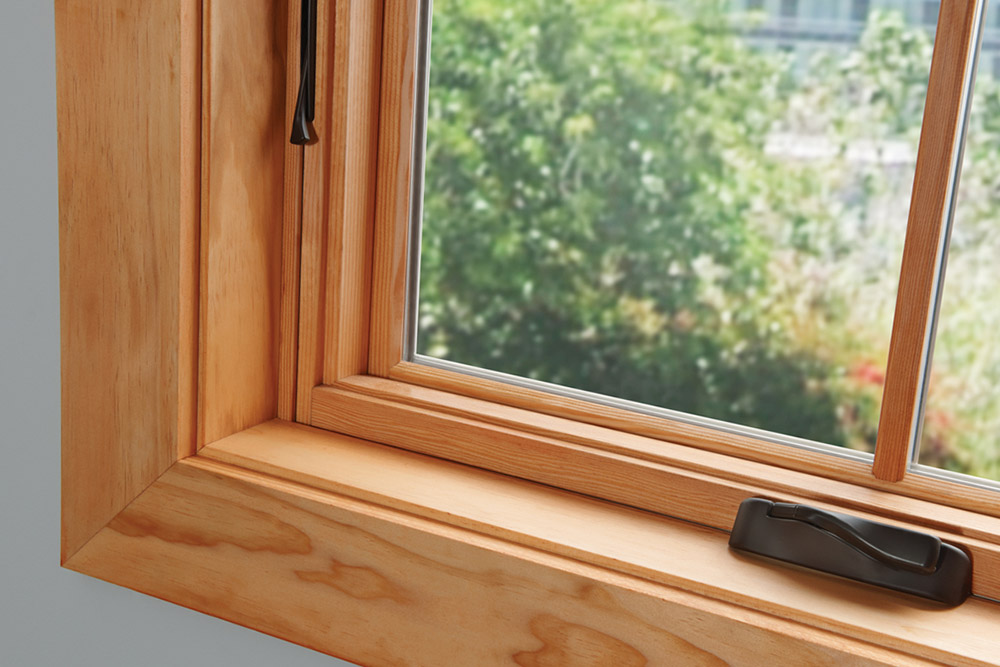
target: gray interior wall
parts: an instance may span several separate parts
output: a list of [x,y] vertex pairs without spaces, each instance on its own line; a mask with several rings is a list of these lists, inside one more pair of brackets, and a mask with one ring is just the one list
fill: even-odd
[[0,4],[0,449],[3,455],[0,476],[0,664],[11,667],[63,665],[84,666],[170,666],[227,665],[281,667],[348,665],[324,655],[185,609],[59,568],[59,355],[56,138],[53,0],[3,0]]

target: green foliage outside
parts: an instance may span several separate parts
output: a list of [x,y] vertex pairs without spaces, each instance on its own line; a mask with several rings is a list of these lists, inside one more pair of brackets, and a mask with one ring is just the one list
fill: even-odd
[[[874,15],[852,54],[817,58],[803,74],[786,55],[754,49],[735,31],[723,2],[699,2],[695,10],[653,0],[517,0],[437,0],[433,24],[418,346],[423,354],[862,450],[874,442],[912,165],[886,169],[885,161],[853,155],[917,145],[930,50],[928,38],[893,15]],[[776,135],[816,138],[825,151],[819,159],[791,159],[766,144]],[[960,443],[948,441],[933,462],[985,474],[960,459]]]

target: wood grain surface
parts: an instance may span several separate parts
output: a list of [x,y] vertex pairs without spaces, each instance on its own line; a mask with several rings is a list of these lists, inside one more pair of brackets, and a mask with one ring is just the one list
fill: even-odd
[[285,142],[285,56],[287,10],[284,0],[242,0],[238,3],[221,0],[205,0],[204,8],[205,71],[203,95],[203,120],[201,326],[201,440],[208,443],[277,415],[278,353],[281,281]]
[[379,82],[381,67],[382,5],[365,0],[342,0],[337,5],[337,31],[333,73],[333,95],[336,102],[331,132],[333,156],[331,179],[328,185],[330,234],[325,295],[325,340],[323,381],[328,383],[344,377],[364,372],[367,368],[372,250],[378,135]]
[[[597,430],[615,451],[650,460],[664,460],[662,456],[698,456],[693,452],[673,446],[680,444],[741,459],[813,474],[822,477],[912,498],[931,501],[935,509],[927,511],[932,516],[953,508],[1000,519],[1000,500],[995,493],[971,486],[920,475],[909,475],[901,481],[885,481],[872,476],[870,464],[824,453],[760,440],[753,437],[567,397],[409,362],[402,362],[390,370],[389,377],[399,383],[381,382],[375,378],[349,378],[343,385],[381,397],[387,392],[394,397],[418,405],[433,404],[459,414],[471,405],[473,412],[488,420],[494,415],[515,414],[524,426],[537,423],[537,433],[554,433],[554,429],[566,429],[560,437],[574,438],[577,432],[586,432],[589,426],[605,427]],[[988,520],[988,532],[1000,534],[1000,525]],[[527,410],[508,413],[507,406]],[[425,393],[421,388],[434,388],[442,391]],[[461,396],[479,400],[462,401]],[[549,421],[546,416],[561,418]],[[724,468],[716,474],[726,475]]]
[[60,271],[63,460],[62,467],[62,560],[71,555],[181,455],[194,450],[197,235],[199,190],[198,131],[200,44],[198,2],[186,0],[140,3],[118,0],[98,2],[58,0],[55,5],[59,147]]
[[321,382],[323,373],[323,353],[326,335],[325,292],[328,260],[327,253],[330,234],[330,193],[334,155],[333,128],[335,104],[333,85],[335,77],[333,68],[336,46],[337,3],[319,2],[317,14],[317,65],[316,116],[314,124],[318,137],[318,143],[305,147],[302,182],[301,242],[299,280],[299,307],[295,413],[297,421],[308,422],[311,406],[309,396],[312,388]]
[[[858,481],[871,478],[869,463],[832,456],[816,451],[763,440],[751,436],[633,411],[519,386],[501,381],[482,378],[412,362],[402,362],[391,368],[388,376],[392,380],[491,402],[498,405],[498,410],[503,411],[503,405],[576,421],[583,428],[592,425],[674,443],[682,444],[746,459],[834,476],[840,475]],[[368,386],[376,386],[373,380]]]
[[[327,493],[198,458],[181,461],[94,539],[69,564],[73,568],[234,621],[361,664],[461,665],[822,664],[926,664],[921,652],[959,664],[981,664],[984,653],[995,649],[988,636],[968,637],[958,654],[936,648],[953,629],[948,622],[919,647],[909,639],[923,632],[918,620],[931,614],[895,600],[881,600],[867,617],[901,613],[900,637],[891,641],[904,649],[880,647],[849,637],[844,628],[822,629],[640,577],[620,573],[481,533],[413,515],[344,495]],[[691,562],[706,548],[717,549],[728,565],[741,565],[714,533],[658,521],[657,526],[669,534],[673,529],[697,533],[692,551],[673,552]],[[983,602],[969,607],[967,631],[989,619],[990,606]],[[770,581],[795,594],[797,573]],[[856,604],[831,595],[827,603],[857,607],[872,600],[863,596]]]
[[978,594],[1000,599],[1000,519],[954,508],[809,474],[613,431],[463,397],[405,385],[376,377],[349,378],[335,387],[320,387],[314,393],[314,426],[511,475],[726,530],[731,527],[740,502],[752,496],[809,504],[932,532],[971,551],[976,563],[973,586]]
[[[1000,605],[975,599],[951,611],[886,591],[738,555],[727,550],[725,533],[465,466],[292,424],[271,422],[219,442],[203,451],[203,456],[369,502],[623,573],[768,611],[779,618],[795,619],[889,646],[904,647],[910,641],[927,644],[971,658],[995,660],[1000,656],[991,637],[975,648],[981,634],[990,635],[988,628],[1000,620]],[[936,659],[955,660],[938,652]]]
[[385,3],[384,16],[378,158],[378,175],[374,240],[374,257],[372,266],[370,344],[368,373],[385,377],[402,358],[406,298],[407,248],[409,225],[412,166],[413,118],[417,50],[418,0],[389,0]]

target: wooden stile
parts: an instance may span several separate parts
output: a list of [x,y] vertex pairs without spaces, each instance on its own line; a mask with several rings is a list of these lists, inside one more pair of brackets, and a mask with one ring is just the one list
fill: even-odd
[[417,49],[418,0],[391,0],[385,4],[385,25],[383,34],[379,142],[377,160],[378,177],[374,239],[374,259],[372,264],[370,344],[368,373],[386,377],[392,368],[402,360],[404,317],[406,297],[406,259],[409,225],[412,164],[413,120]]

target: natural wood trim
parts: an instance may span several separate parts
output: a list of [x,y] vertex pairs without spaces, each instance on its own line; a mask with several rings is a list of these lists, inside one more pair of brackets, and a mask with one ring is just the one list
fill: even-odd
[[335,110],[330,132],[334,158],[329,189],[330,212],[328,216],[330,227],[325,295],[325,340],[323,382],[329,382],[366,371],[368,355],[368,328],[375,185],[375,157],[378,135],[378,105],[381,52],[382,6],[369,0],[341,0],[337,5],[336,35],[332,85]]
[[[69,567],[364,664],[418,663],[621,664],[676,661],[827,664],[980,664],[997,660],[995,605],[976,598],[947,613],[878,591],[741,558],[726,550],[724,533],[533,483],[279,422],[269,422],[203,448],[204,455],[175,460],[195,448],[185,436],[194,430],[193,365],[198,302],[181,305],[199,282],[194,243],[201,241],[209,269],[211,233],[198,237],[198,152],[180,145],[198,135],[199,0],[169,0],[159,3],[57,1],[64,411],[63,559]],[[526,457],[572,454],[545,462],[553,475],[587,457],[597,464],[586,475],[618,475],[639,460],[650,484],[662,484],[662,473],[678,481],[674,492],[702,506],[731,502],[704,489],[741,489],[703,472],[699,458],[674,467],[596,446],[604,434],[570,428],[577,442],[554,442],[537,422],[527,434],[460,415],[466,404],[435,408],[378,399],[357,389],[365,381],[354,378],[336,390],[369,409],[381,400],[396,414],[416,413],[415,434],[437,423],[459,425],[442,445],[459,451],[458,435],[483,433],[483,452],[523,441]],[[990,557],[985,535],[968,533],[959,541],[975,550],[978,586],[1000,568]],[[330,152],[306,152],[307,174],[329,173]],[[202,344],[218,348],[218,330],[237,324],[226,319],[221,327],[203,323]],[[276,1],[273,44],[280,55],[285,5]],[[316,283],[301,282],[322,307],[322,267],[313,266]],[[227,421],[215,413],[222,401],[201,401],[207,425]],[[254,410],[255,392],[239,390],[236,411]],[[218,153],[205,141],[207,176]],[[284,127],[275,162],[286,165]],[[896,505],[899,516],[919,511],[917,505]],[[972,522],[964,530],[989,531],[989,525]],[[327,256],[320,231],[319,264]]]
[[971,551],[976,563],[974,590],[981,595],[1000,599],[1000,519],[896,494],[889,484],[878,490],[819,476],[596,427],[515,408],[499,408],[492,403],[372,377],[357,377],[314,391],[314,426],[515,476],[726,530],[732,525],[739,503],[751,495],[816,505],[932,532]]
[[[855,461],[842,461],[813,452],[656,417],[652,417],[426,367],[402,361],[406,296],[407,238],[410,226],[415,63],[418,14],[416,0],[387,3],[383,67],[378,189],[372,285],[371,336],[368,373],[479,397],[670,440],[759,461],[767,461],[878,487]],[[879,451],[875,466],[877,480],[899,481],[907,464],[905,452],[913,411],[925,325],[932,289],[933,258],[938,244],[942,210],[949,176],[948,165],[954,145],[960,92],[977,0],[948,0],[943,5],[937,38],[920,149],[897,314],[879,433]],[[942,494],[943,502],[1000,514],[1000,506],[984,493],[946,483],[918,478],[899,491],[920,496],[930,492]],[[347,374],[328,372],[324,380],[328,385]],[[300,418],[303,423],[317,423],[314,419]]]
[[310,406],[309,396],[312,388],[322,381],[325,335],[325,294],[327,267],[327,247],[330,234],[330,191],[334,145],[333,127],[337,101],[334,97],[333,65],[336,47],[336,2],[319,2],[317,16],[317,68],[316,115],[314,126],[318,135],[318,142],[304,149],[303,194],[301,231],[298,345],[298,362],[295,405],[296,421],[308,421]]
[[837,458],[824,454],[688,423],[644,414],[591,402],[436,368],[412,362],[402,362],[390,370],[388,377],[396,381],[499,404],[568,419],[583,425],[594,425],[743,458],[856,481],[870,479],[870,466],[863,462]]
[[201,385],[200,389],[202,442],[210,442],[277,415],[278,354],[282,250],[282,230],[286,129],[284,125],[287,18],[285,0],[243,0],[238,4],[225,0],[204,0],[205,73],[202,104],[203,124],[201,322]]
[[97,3],[56,0],[55,11],[58,114],[62,384],[62,557],[64,561],[185,452],[193,451],[196,307],[190,300],[197,281],[196,250],[199,177],[197,159],[198,80],[200,63],[199,4],[193,0],[138,4],[125,0],[107,0]]
[[384,377],[402,358],[404,315],[406,304],[407,249],[410,213],[410,193],[412,169],[413,119],[417,49],[418,0],[386,0],[384,11],[379,138],[377,165],[378,176],[371,288],[370,347],[367,372]]
[[[282,236],[281,291],[280,310],[277,403],[277,417],[290,421],[295,418],[296,384],[298,361],[299,277],[302,228],[303,165],[304,148],[286,141],[285,148]],[[294,0],[287,0],[286,79],[284,128],[290,133],[298,94],[298,73],[300,69],[300,19],[301,3]]]
[[[838,458],[829,454],[796,448],[700,426],[638,413],[409,362],[401,362],[389,372],[390,379],[416,386],[415,391],[403,391],[399,385],[380,384],[373,379],[347,379],[352,389],[382,396],[378,387],[386,389],[399,400],[410,401],[415,405],[432,405],[437,401],[436,408],[458,414],[466,411],[457,395],[491,403],[488,412],[479,407],[472,411],[491,423],[503,423],[495,417],[504,413],[504,406],[519,408],[535,413],[572,420],[560,437],[574,439],[574,434],[589,425],[613,429],[622,445],[617,451],[648,460],[662,461],[666,443],[685,445],[738,458],[813,474],[818,476],[920,499],[932,499],[933,503],[1000,518],[1000,501],[995,494],[973,487],[911,474],[904,481],[892,483],[875,478],[866,463]],[[442,390],[442,394],[421,394],[419,387]],[[549,426],[535,433],[552,433],[553,424]],[[646,437],[630,440],[625,433]],[[696,452],[684,449],[690,456],[699,456]],[[726,477],[726,467],[716,473]],[[521,428],[529,428],[529,423],[522,421]],[[541,416],[536,422],[546,423]],[[472,400],[469,405],[481,405]]]
[[[725,534],[487,472],[282,423],[270,423],[205,448],[202,455],[177,463],[71,559],[69,567],[364,664],[455,664],[458,655],[463,664],[654,664],[697,662],[804,664],[990,664],[1000,653],[995,627],[1000,613],[995,603],[974,599],[948,612],[897,595],[744,557],[727,550]],[[332,491],[281,479],[284,475],[321,479]],[[213,461],[209,457],[247,461],[272,475]],[[433,484],[413,483],[414,468]],[[455,630],[428,634],[428,627]]]
[[958,188],[958,173],[952,184],[952,161],[961,141],[959,130],[966,84],[965,76],[973,51],[974,20],[984,0],[946,0],[941,3],[911,200],[881,410],[873,472],[880,480],[897,481],[903,478],[910,461],[910,447],[916,432],[914,420],[919,408],[918,395],[925,366],[925,351],[933,334],[931,322],[939,255],[948,242],[943,233],[944,217],[952,187]]

